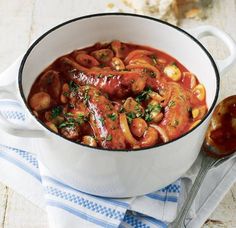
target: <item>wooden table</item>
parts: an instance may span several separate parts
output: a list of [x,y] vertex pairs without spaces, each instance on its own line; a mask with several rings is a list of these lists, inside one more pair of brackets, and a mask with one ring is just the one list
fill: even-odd
[[[19,1],[15,0],[0,0],[0,72],[7,68],[12,61],[26,50],[30,43],[38,36],[51,27],[65,20],[85,14],[103,12],[106,8],[107,4],[115,1],[111,0],[82,0],[78,1],[74,0],[23,0]],[[9,228],[47,228],[47,217],[44,211],[38,208],[27,200],[0,182],[0,227]],[[183,21],[182,25],[185,27],[199,25],[204,23],[214,25],[230,34],[236,41],[236,0],[213,0],[213,8],[208,10],[208,19],[201,21]],[[226,195],[222,201],[210,217],[207,223],[203,227],[236,227],[236,183]],[[222,77],[221,90],[221,97],[225,97],[236,93],[236,67],[233,67],[227,74]],[[216,39],[205,39],[203,42],[207,45],[209,50],[214,56],[223,57],[227,55],[227,51]],[[99,7],[96,6],[98,1],[100,2]],[[84,6],[89,4],[89,8]]]

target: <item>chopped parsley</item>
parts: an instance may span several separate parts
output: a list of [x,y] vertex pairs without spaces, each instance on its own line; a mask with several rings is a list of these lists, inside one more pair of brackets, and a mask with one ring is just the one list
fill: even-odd
[[143,115],[142,110],[139,104],[136,104],[134,108],[136,112],[136,117],[141,117]]
[[69,112],[68,112],[64,114],[66,116],[64,117],[69,117],[73,116],[73,113]]
[[99,119],[102,125],[103,127],[105,122],[105,121],[103,117],[100,117]]
[[146,113],[145,118],[145,119],[147,122],[151,122],[152,121],[152,117],[151,117],[150,113]]
[[86,117],[82,114],[78,114],[78,115],[75,121],[80,125],[83,124],[83,123],[88,121],[88,118]]
[[75,120],[73,118],[69,118],[68,120],[60,124],[59,127],[60,128],[68,127],[71,128],[75,126]]
[[148,112],[160,112],[162,107],[160,104],[155,105],[151,104],[148,104],[147,108]]
[[136,97],[136,101],[140,103],[143,101],[148,99],[149,98],[149,94],[153,91],[152,90],[150,87],[146,89],[140,94]]
[[57,106],[53,108],[52,107],[51,116],[53,119],[60,115],[62,112],[62,107],[61,106]]
[[108,135],[106,138],[106,141],[111,141],[112,139],[112,135]]
[[168,107],[172,107],[175,106],[175,101],[171,100],[170,100],[168,104]]
[[71,92],[77,92],[77,91],[79,87],[74,81],[70,81],[69,84],[69,88]]
[[134,118],[136,118],[136,114],[134,112],[130,112],[125,114],[127,115],[126,116],[129,123],[131,123]]
[[116,113],[110,113],[112,114],[107,114],[107,117],[114,121],[118,118],[117,117]]
[[115,76],[113,74],[109,74],[108,76],[107,74],[107,78],[113,78]]
[[65,113],[65,117],[68,119],[59,125],[59,128],[68,127],[75,127],[75,124],[79,124],[80,125],[89,120],[88,119],[87,117],[86,117],[82,114],[78,114],[77,118],[75,118],[77,119],[73,118],[73,113],[67,112],[69,113]]
[[152,105],[154,104],[148,104],[147,108],[145,110],[145,119],[147,122],[151,122],[152,120],[152,114],[155,113],[159,113],[161,111],[162,107],[160,104]]
[[120,113],[123,113],[124,111],[124,107],[122,105],[119,110]]
[[66,97],[69,97],[69,92],[65,92],[62,94]]
[[84,103],[87,104],[90,98],[89,93],[88,95],[90,87],[88,86],[86,86],[84,96]]

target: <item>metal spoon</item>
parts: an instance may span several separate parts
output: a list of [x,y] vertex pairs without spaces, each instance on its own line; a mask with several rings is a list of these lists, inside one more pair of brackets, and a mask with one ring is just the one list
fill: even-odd
[[[202,157],[201,167],[193,185],[189,193],[185,202],[176,218],[168,227],[175,228],[179,228],[186,227],[185,220],[190,208],[207,173],[211,168],[217,166],[230,158],[235,155],[236,147],[236,95],[234,95],[225,99],[218,104],[214,112],[209,126],[206,135],[203,145],[201,149]],[[220,142],[225,140],[225,142]]]

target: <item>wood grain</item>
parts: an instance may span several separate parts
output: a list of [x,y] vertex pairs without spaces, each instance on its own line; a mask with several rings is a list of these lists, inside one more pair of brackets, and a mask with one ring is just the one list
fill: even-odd
[[0,57],[0,72],[7,68],[15,59],[25,51],[29,44],[29,36],[31,28],[32,20],[32,12],[34,1],[32,0],[10,1],[6,0],[0,0],[0,42],[1,46]]
[[8,198],[8,187],[3,185],[3,184],[0,183],[0,227],[3,227],[3,225],[5,222],[5,216],[7,204]]
[[5,215],[4,224],[3,228],[46,228],[48,227],[47,222],[47,217],[46,213],[37,207],[20,195],[18,194],[14,191],[10,189],[9,188],[8,195],[8,201],[6,210]]

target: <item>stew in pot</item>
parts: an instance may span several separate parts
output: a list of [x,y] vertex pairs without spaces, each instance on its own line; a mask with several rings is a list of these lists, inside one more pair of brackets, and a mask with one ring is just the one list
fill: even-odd
[[32,86],[28,99],[28,103],[35,116],[51,130],[70,140],[93,147],[112,149],[124,149],[122,150],[150,147],[170,141],[182,135],[198,124],[207,112],[207,107],[205,99],[206,95],[205,89],[194,74],[190,72],[177,60],[164,52],[149,47],[116,41],[109,43],[97,43],[93,46],[74,51],[57,59],[40,74]]

